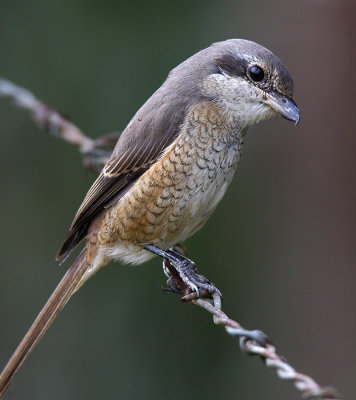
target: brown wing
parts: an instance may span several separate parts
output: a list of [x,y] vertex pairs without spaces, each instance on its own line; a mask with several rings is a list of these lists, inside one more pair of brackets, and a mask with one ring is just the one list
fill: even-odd
[[99,176],[90,189],[76,215],[66,239],[57,255],[57,259],[64,257],[62,263],[80,241],[86,236],[91,221],[101,210],[119,199],[126,191],[157,159],[160,155],[174,140],[178,135],[188,107],[187,102],[178,102],[167,101],[167,95],[164,91],[163,85],[141,108],[121,135],[110,159]]

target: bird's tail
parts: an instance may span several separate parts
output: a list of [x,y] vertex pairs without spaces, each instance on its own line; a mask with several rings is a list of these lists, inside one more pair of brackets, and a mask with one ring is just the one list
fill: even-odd
[[4,395],[18,370],[45,333],[59,313],[77,289],[79,284],[90,265],[87,261],[87,252],[85,247],[78,257],[66,273],[45,305],[39,314],[29,330],[15,351],[0,375],[0,399]]

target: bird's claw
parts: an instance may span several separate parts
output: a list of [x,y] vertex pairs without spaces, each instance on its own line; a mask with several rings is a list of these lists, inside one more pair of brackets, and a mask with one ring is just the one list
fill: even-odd
[[212,293],[217,293],[222,297],[220,290],[204,276],[199,273],[196,264],[180,254],[170,250],[169,253],[170,257],[169,259],[165,258],[163,262],[163,269],[165,274],[168,278],[167,283],[174,293],[178,293],[185,294],[182,299],[184,302],[203,297],[211,297]]

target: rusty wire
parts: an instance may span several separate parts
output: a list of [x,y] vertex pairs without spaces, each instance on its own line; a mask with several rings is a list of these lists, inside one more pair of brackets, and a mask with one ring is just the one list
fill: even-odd
[[121,133],[115,132],[102,136],[95,140],[88,137],[74,124],[65,116],[38,99],[29,91],[17,85],[6,79],[0,78],[0,97],[6,97],[13,101],[15,105],[29,111],[34,121],[40,129],[52,136],[59,138],[69,143],[78,147],[81,154],[83,163],[86,168],[95,172],[99,172],[107,162],[118,139]]
[[261,357],[268,368],[275,369],[278,377],[284,380],[292,381],[297,389],[301,392],[303,400],[314,400],[318,399],[329,400],[334,400],[343,398],[334,388],[321,386],[313,379],[309,376],[298,372],[281,356],[277,354],[275,346],[266,339],[264,344],[251,338],[257,333],[257,337],[268,338],[262,331],[250,331],[246,330],[237,322],[228,317],[222,310],[221,297],[215,292],[212,300],[199,298],[191,300],[191,303],[203,308],[213,315],[214,324],[223,326],[228,334],[234,336],[238,336],[240,348],[242,352],[249,355],[253,355]]

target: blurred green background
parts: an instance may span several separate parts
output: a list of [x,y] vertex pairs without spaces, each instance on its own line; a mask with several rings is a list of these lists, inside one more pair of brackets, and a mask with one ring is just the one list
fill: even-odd
[[[303,114],[298,128],[281,119],[266,122],[250,130],[237,176],[221,205],[204,229],[186,243],[189,255],[223,292],[225,311],[246,327],[262,329],[272,337],[278,348],[296,368],[313,376],[318,382],[335,386],[349,399],[356,390],[356,366],[355,169],[355,3],[350,0],[250,1],[88,1],[0,0],[0,75],[30,89],[41,99],[67,115],[90,136],[95,137],[114,130],[122,130],[136,111],[162,82],[172,68],[192,54],[216,41],[237,37],[257,41],[274,51],[285,63],[294,79],[296,101]],[[180,303],[179,297],[162,293],[156,286],[164,283],[160,260],[156,259],[140,268],[112,264],[101,271],[73,298],[18,374],[6,398],[11,399],[208,399],[300,399],[291,384],[280,381],[257,360],[240,354],[236,341],[226,335],[222,328],[213,326],[210,316],[202,310]],[[0,365],[4,364],[65,271],[53,260],[77,208],[95,176],[83,170],[77,150],[38,131],[26,113],[4,100],[0,102],[1,236],[0,325]]]

